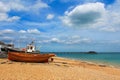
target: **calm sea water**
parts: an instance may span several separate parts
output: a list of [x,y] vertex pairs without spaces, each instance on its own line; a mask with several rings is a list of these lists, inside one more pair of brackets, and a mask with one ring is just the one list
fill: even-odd
[[109,52],[105,53],[101,52],[103,53],[91,54],[89,54],[77,52],[56,52],[55,54],[59,57],[68,58],[78,60],[88,61],[91,62],[104,64],[111,65],[118,67],[120,67],[120,52],[111,52],[107,53]]

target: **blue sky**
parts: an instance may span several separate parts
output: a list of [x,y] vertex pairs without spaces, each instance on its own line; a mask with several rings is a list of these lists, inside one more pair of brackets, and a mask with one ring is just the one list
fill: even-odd
[[93,50],[99,52],[111,52],[109,51],[115,52],[119,52],[120,50],[120,20],[120,9],[119,11],[120,5],[120,1],[118,0],[8,0],[0,0],[0,41],[4,41],[8,43],[12,41],[16,44],[16,47],[20,46],[21,47],[25,46],[26,44],[32,42],[30,41],[35,40],[37,47],[42,51],[62,51],[60,52],[69,51],[75,52],[84,51],[89,51]]

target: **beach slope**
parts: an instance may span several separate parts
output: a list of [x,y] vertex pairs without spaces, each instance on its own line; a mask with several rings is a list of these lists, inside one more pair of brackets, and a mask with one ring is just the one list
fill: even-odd
[[54,62],[46,63],[33,63],[17,62],[10,61],[7,59],[0,59],[0,80],[120,80],[120,69],[104,65],[91,63],[89,62],[79,61],[67,59],[56,57],[54,57]]

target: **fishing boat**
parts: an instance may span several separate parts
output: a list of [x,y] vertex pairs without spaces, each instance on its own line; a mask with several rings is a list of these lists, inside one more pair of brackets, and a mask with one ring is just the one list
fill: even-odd
[[7,54],[8,50],[7,48],[13,48],[15,46],[12,44],[7,44],[1,41],[0,42],[0,58],[7,58]]
[[34,44],[33,46],[33,41],[31,44],[27,45],[27,47],[21,50],[19,49],[20,50],[16,49],[11,49],[13,48],[10,49],[9,47],[8,54],[8,59],[14,61],[27,62],[47,62],[51,59],[52,60],[54,59],[50,58],[56,55],[52,53],[50,54],[45,53],[47,54],[40,54],[40,51],[36,51]]
[[52,54],[35,54],[31,53],[19,52],[8,52],[8,59],[13,61],[24,62],[48,62],[51,57],[55,56],[55,54],[50,53]]

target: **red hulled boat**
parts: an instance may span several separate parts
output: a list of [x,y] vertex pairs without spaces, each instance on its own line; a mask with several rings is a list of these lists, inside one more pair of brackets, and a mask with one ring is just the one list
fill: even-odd
[[[35,47],[33,44],[33,41],[31,44],[27,45],[26,49],[25,50],[13,49],[12,48],[10,49],[9,47],[8,52],[8,59],[14,61],[27,62],[48,62],[51,57],[55,56],[55,54],[46,54],[48,53],[44,54],[40,54],[40,52],[36,52]],[[52,60],[53,60],[53,59],[52,58]]]
[[55,56],[55,54],[39,54],[27,53],[23,52],[25,53],[21,52],[8,52],[8,59],[14,61],[27,62],[48,62],[51,57]]

